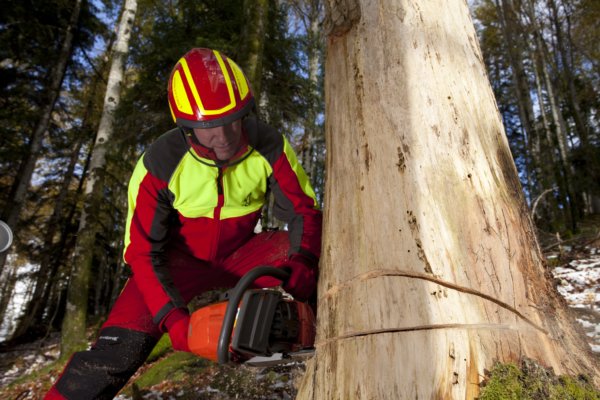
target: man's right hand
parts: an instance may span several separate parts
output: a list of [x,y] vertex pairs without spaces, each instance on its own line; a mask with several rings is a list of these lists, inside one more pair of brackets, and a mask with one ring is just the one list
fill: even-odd
[[189,313],[185,310],[179,308],[169,313],[164,322],[164,326],[167,328],[172,344],[173,349],[177,351],[183,351],[190,352],[188,344],[188,333],[190,321]]
[[285,284],[284,283],[283,289],[300,301],[307,301],[316,290],[316,271],[317,267],[316,262],[299,254],[296,254],[279,267],[290,271],[290,276]]

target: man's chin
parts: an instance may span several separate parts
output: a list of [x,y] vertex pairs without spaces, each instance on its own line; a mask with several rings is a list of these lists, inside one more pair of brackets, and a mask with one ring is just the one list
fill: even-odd
[[217,158],[221,161],[225,161],[229,160],[233,157],[234,157],[238,150],[238,146],[230,146],[232,147],[221,148],[221,149],[214,147],[213,150]]
[[215,154],[218,160],[222,162],[230,160],[234,155],[236,153],[231,151],[227,152],[219,152],[215,151]]

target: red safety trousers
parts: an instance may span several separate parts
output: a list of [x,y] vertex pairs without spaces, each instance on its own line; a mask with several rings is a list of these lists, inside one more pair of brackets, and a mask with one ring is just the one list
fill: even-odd
[[[162,334],[157,325],[152,322],[152,317],[134,280],[129,279],[114,305],[95,342],[90,350],[75,353],[52,388],[45,396],[45,400],[67,399],[71,400],[112,399],[143,363]],[[224,260],[214,263],[203,261],[173,250],[169,252],[169,268],[174,282],[186,302],[208,290],[233,287],[242,275],[254,267],[263,265],[280,266],[287,260],[289,244],[287,232],[280,231],[259,233]],[[276,278],[264,277],[255,281],[258,287],[269,287],[281,284]]]

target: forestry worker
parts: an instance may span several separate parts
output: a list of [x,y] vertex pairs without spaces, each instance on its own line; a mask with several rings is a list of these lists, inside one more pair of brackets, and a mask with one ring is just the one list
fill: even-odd
[[[139,160],[129,183],[124,259],[133,271],[90,350],[75,353],[45,399],[112,399],[144,361],[163,333],[168,332],[174,349],[188,352],[187,335],[190,318],[186,305],[194,297],[208,290],[233,286],[244,273],[258,265],[271,265],[288,268],[291,275],[284,288],[298,299],[305,300],[314,295],[321,238],[321,214],[312,188],[290,144],[281,134],[249,114],[254,107],[254,98],[248,81],[241,69],[230,59],[216,50],[195,48],[184,55],[175,66],[168,81],[168,103],[177,127],[159,137]],[[275,195],[274,215],[288,224],[288,231],[253,233],[269,191]],[[262,277],[256,283],[263,287],[281,284],[276,278]]]

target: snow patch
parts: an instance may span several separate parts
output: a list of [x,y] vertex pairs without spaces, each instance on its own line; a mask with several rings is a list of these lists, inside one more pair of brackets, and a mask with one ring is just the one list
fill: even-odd
[[590,346],[594,352],[600,353],[600,249],[587,247],[586,249],[587,257],[571,261],[565,265],[554,268],[552,271],[553,276],[559,281],[557,288],[558,292],[563,296],[570,307],[577,311],[578,316],[577,321],[580,323],[589,339]]

